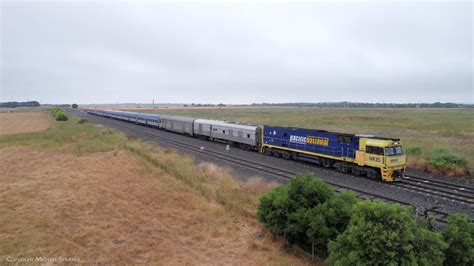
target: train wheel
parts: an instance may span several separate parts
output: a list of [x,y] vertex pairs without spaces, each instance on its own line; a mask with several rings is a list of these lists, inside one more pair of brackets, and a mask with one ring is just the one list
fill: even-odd
[[270,149],[265,149],[264,152],[266,155],[271,156],[272,156],[272,153]]
[[327,159],[322,159],[322,166],[328,168],[332,166],[331,161]]
[[367,169],[367,176],[370,178],[374,178],[374,179],[378,178],[377,171],[373,169],[369,169],[368,171]]
[[352,173],[357,176],[360,176],[361,175],[361,171],[359,169],[355,168],[353,170],[352,168]]
[[291,155],[291,159],[295,160],[299,157],[298,156],[296,152],[292,152]]

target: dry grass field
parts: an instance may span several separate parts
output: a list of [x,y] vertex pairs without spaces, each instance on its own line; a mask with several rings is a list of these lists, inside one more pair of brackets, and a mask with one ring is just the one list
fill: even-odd
[[[128,139],[112,130],[73,118],[65,122],[53,122],[50,129],[40,132],[0,137],[0,173],[8,173],[0,176],[0,264],[4,264],[9,258],[60,257],[78,259],[84,263],[123,264],[153,264],[180,265],[184,264],[211,265],[231,264],[258,265],[268,264],[287,265],[308,264],[307,258],[299,253],[284,251],[281,241],[273,239],[258,223],[255,217],[255,208],[259,196],[273,186],[262,182],[257,178],[247,183],[241,183],[233,179],[230,170],[207,164],[196,165],[193,159],[154,145]],[[61,136],[53,142],[47,139]]]
[[45,130],[50,127],[50,118],[47,114],[39,112],[35,113],[30,112],[20,113],[14,112],[16,113],[0,113],[0,135],[8,135],[15,134],[26,133]]

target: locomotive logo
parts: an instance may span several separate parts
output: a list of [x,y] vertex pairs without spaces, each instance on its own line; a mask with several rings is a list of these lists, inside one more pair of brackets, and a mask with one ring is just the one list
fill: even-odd
[[306,137],[291,135],[290,136],[290,142],[304,144],[306,143]]
[[300,136],[290,135],[290,142],[302,144],[308,144],[315,145],[328,146],[329,142],[329,139],[327,138],[321,138],[309,136],[307,137]]
[[328,146],[329,142],[329,139],[327,138],[321,138],[308,136],[306,140],[306,143],[315,145]]

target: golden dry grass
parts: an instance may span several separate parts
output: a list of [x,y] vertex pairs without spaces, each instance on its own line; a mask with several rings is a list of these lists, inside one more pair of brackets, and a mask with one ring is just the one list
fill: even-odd
[[50,118],[47,114],[39,112],[27,112],[23,113],[0,113],[0,135],[8,135],[33,132],[45,130],[50,127]]
[[[73,152],[43,149],[32,146],[13,146],[0,149],[0,180],[2,184],[0,191],[0,261],[4,263],[7,257],[32,257],[36,256],[53,257],[76,257],[85,263],[130,264],[142,263],[177,264],[239,264],[246,265],[277,264],[306,264],[306,260],[282,251],[282,243],[271,238],[265,230],[260,227],[253,215],[241,215],[241,210],[237,208],[228,209],[234,202],[226,202],[234,190],[239,194],[249,190],[249,195],[241,195],[245,199],[252,199],[269,188],[257,178],[246,184],[235,185],[226,183],[237,181],[220,180],[222,169],[211,164],[194,165],[189,168],[198,171],[201,179],[186,179],[186,169],[182,172],[179,163],[190,162],[173,152],[164,150],[155,154],[157,163],[151,163],[143,154],[156,149],[146,149],[140,157],[124,149],[80,155]],[[221,200],[204,193],[206,184],[197,184],[203,180],[226,185]],[[143,148],[141,143],[132,144],[135,149]],[[243,204],[249,206],[256,203],[251,201]],[[168,163],[167,168],[160,163]]]

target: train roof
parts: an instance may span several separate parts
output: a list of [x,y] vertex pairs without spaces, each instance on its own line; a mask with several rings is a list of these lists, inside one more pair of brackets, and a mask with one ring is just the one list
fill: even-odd
[[366,145],[371,146],[384,147],[388,146],[399,145],[399,140],[391,139],[374,139],[370,138],[366,140]]
[[385,140],[396,141],[400,141],[400,139],[398,138],[394,138],[380,137],[372,135],[364,134],[353,134],[349,133],[333,132],[324,130],[314,129],[303,128],[291,127],[283,127],[277,126],[265,125],[265,127],[270,127],[283,128],[289,130],[304,130],[314,132],[321,132],[346,136],[364,138],[374,139]]
[[159,118],[160,116],[159,114],[143,113],[138,113],[138,115],[142,117],[153,118]]
[[165,115],[161,115],[160,118],[163,119],[173,120],[177,121],[186,122],[192,122],[197,119],[188,117],[180,116],[175,116]]
[[251,130],[253,131],[257,129],[257,126],[248,125],[236,123],[228,122],[220,120],[215,120],[201,119],[197,119],[193,122],[198,123],[208,124],[217,125],[231,127],[244,129],[247,130]]

